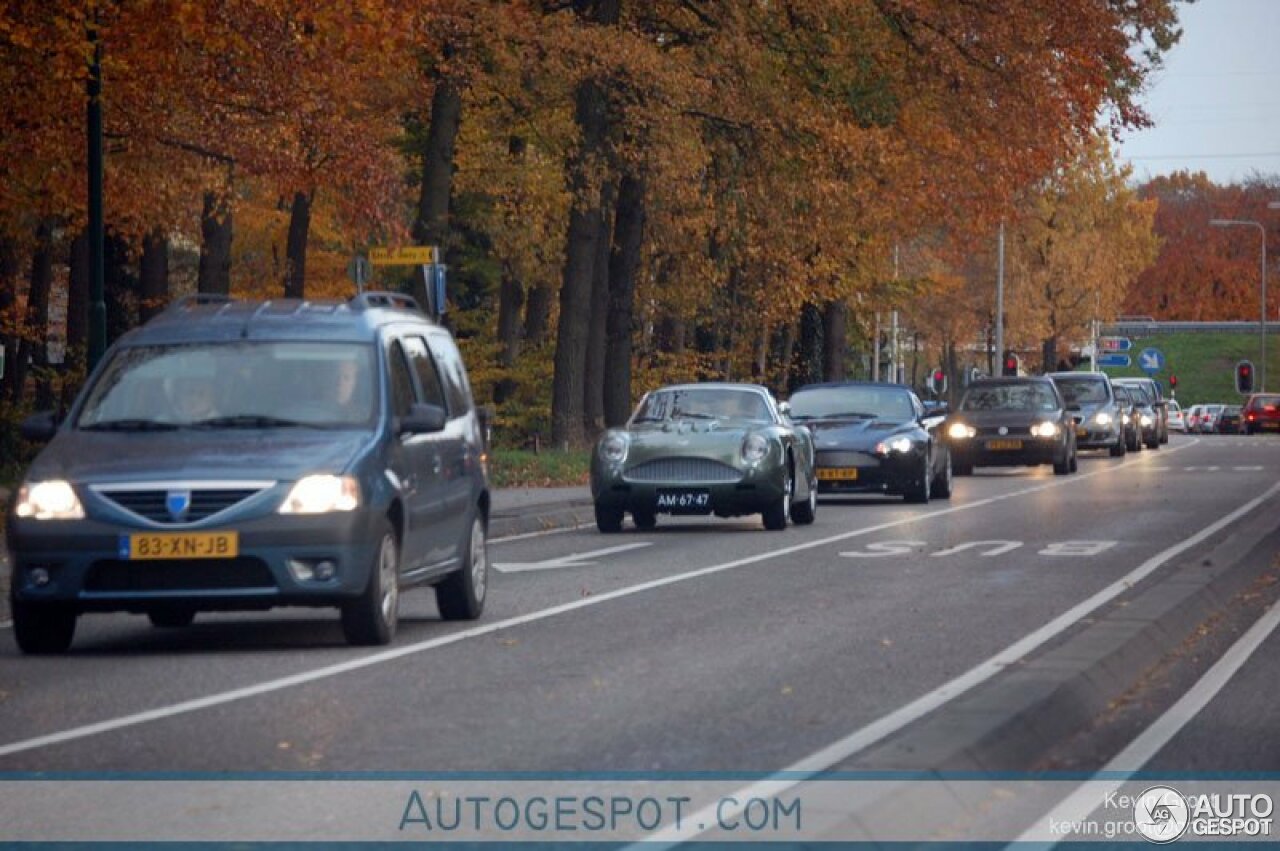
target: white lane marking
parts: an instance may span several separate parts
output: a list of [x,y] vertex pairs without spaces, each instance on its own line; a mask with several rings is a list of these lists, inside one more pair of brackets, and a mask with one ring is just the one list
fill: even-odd
[[[872,746],[955,698],[994,676],[1066,630],[1101,606],[1114,599],[1171,559],[1243,517],[1280,491],[1280,482],[1261,494],[1193,535],[1147,560],[1128,574],[1065,612],[985,661],[943,685],[784,769],[779,774],[756,782],[731,794],[740,801],[776,795]],[[649,843],[685,840],[673,825],[645,838],[643,848],[653,848]],[[715,808],[708,808],[695,814],[684,823],[715,824]]]
[[1023,546],[1023,541],[992,540],[973,541],[960,544],[956,546],[933,553],[931,557],[940,557],[947,556],[971,549],[983,546],[991,546],[993,547],[978,554],[984,557],[993,557],[1010,552]]
[[1075,540],[1047,544],[1045,548],[1039,551],[1038,555],[1053,556],[1087,557],[1097,555],[1115,546],[1119,542],[1113,541],[1097,541]]
[[[1099,780],[1110,773],[1137,772],[1162,750],[1177,733],[1198,715],[1280,625],[1280,605],[1273,605],[1181,698],[1101,769],[1095,778],[1090,779],[1051,811],[1056,821],[1060,816],[1065,823],[1081,822],[1097,808],[1105,795],[1118,789],[1127,779]],[[1046,844],[1032,837],[1037,833],[1037,824],[1020,836],[1010,848],[1018,847],[1018,843],[1037,841],[1037,848],[1053,848],[1057,842]]]
[[[254,697],[364,669],[437,648],[488,635],[634,595],[901,526],[968,511],[1078,482],[1123,468],[1127,462],[1117,464],[961,505],[895,520],[762,553],[732,561],[621,588],[489,624],[483,625],[260,683],[10,743],[0,746],[0,757],[67,742]],[[972,671],[881,720],[888,735],[915,718],[908,710],[927,704],[945,694],[947,699],[960,692],[946,691],[973,675]],[[1082,604],[1011,647],[1011,651],[1025,646],[1014,660],[1070,625],[1067,620],[1040,639],[1035,636],[1086,606]],[[1206,536],[1235,518],[1239,510],[1200,534]],[[970,688],[998,671],[998,667],[966,684],[960,691]],[[1142,566],[1120,582],[1136,581],[1158,565],[1137,576]],[[1280,483],[1250,503],[1249,508],[1280,488]],[[1201,540],[1197,536],[1179,545],[1184,549]],[[900,723],[885,720],[898,717],[907,718]],[[1196,445],[1194,441],[1172,451]],[[993,657],[985,666],[1003,657]],[[1112,595],[1122,592],[1127,584]]]
[[873,543],[866,545],[866,551],[856,551],[840,552],[840,556],[848,558],[877,558],[889,556],[905,555],[910,553],[917,548],[922,549],[927,547],[927,542],[911,540],[898,540]]
[[505,536],[498,538],[491,538],[486,542],[491,545],[500,544],[565,533],[596,526],[594,522],[588,522],[583,524]]
[[595,563],[592,559],[651,546],[652,542],[640,541],[603,549],[580,553],[529,563],[511,562],[493,563],[494,569],[506,573],[513,573],[584,566],[589,566]]
[[1216,472],[1220,471],[1221,467],[1216,465],[1208,466],[1202,466],[1194,465],[1192,466],[1188,466],[1184,468],[1185,472],[1195,472],[1199,471],[1210,472]]
[[1244,465],[1240,466],[1236,466],[1232,469],[1236,471],[1245,472],[1255,472],[1264,470],[1263,465]]
[[0,629],[8,628],[12,626],[12,620],[5,620],[0,622]]

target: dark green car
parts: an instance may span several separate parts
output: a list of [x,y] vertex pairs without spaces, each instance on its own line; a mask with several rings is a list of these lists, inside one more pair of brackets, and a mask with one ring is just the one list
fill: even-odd
[[638,529],[653,529],[658,514],[736,516],[761,513],[767,530],[784,530],[790,520],[802,525],[815,521],[817,498],[813,443],[808,429],[794,424],[765,387],[750,384],[710,383],[662,387],[645,395],[625,427],[606,431],[593,452],[591,481],[597,526],[601,532],[618,532],[628,511]]

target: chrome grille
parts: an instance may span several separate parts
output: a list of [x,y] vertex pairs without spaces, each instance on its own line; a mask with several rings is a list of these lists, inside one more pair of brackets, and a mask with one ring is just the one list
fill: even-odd
[[189,509],[179,518],[175,519],[167,508],[167,497],[170,489],[107,490],[99,489],[101,496],[123,509],[152,522],[171,525],[189,524],[204,520],[230,508],[262,491],[262,487],[222,488],[173,488],[173,490],[190,490],[191,496]]
[[641,483],[730,483],[738,481],[742,473],[733,467],[711,459],[699,458],[662,458],[648,461],[628,469],[624,475],[625,480]]
[[815,454],[815,466],[820,467],[860,467],[877,466],[879,462],[873,455],[863,452],[839,450],[818,450]]

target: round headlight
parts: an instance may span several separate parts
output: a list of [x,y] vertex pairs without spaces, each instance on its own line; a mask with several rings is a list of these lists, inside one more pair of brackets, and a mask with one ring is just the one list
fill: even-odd
[[767,454],[769,445],[767,440],[761,435],[752,433],[748,435],[744,440],[741,449],[742,459],[748,463],[756,463],[763,459]]
[[625,435],[617,432],[613,432],[606,435],[602,440],[600,446],[600,454],[604,459],[613,463],[621,463],[626,457],[629,446],[629,441]]
[[1112,418],[1110,414],[1106,412],[1098,412],[1094,418],[1096,423],[1100,425],[1107,425],[1112,422]]
[[878,443],[875,448],[876,454],[888,454],[892,452],[905,453],[911,450],[912,444],[909,438],[903,436],[887,441]]
[[1055,437],[1058,433],[1058,427],[1056,423],[1046,421],[1038,424],[1033,427],[1031,431],[1034,436],[1043,437]]
[[948,434],[951,438],[958,439],[965,439],[970,438],[976,435],[976,429],[966,424],[957,422],[949,426]]
[[1140,418],[1140,422],[1143,427],[1148,427],[1153,424],[1153,420],[1149,415],[1143,414]]

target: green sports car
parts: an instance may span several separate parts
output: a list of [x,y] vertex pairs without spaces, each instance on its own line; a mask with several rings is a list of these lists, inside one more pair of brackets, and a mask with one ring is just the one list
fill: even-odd
[[802,525],[814,522],[817,502],[813,441],[807,428],[795,425],[766,388],[754,384],[709,383],[666,386],[646,394],[625,427],[606,431],[593,451],[591,481],[597,526],[601,532],[618,532],[628,511],[639,529],[653,529],[658,514],[736,516],[761,513],[767,530],[784,530],[790,520]]

